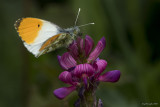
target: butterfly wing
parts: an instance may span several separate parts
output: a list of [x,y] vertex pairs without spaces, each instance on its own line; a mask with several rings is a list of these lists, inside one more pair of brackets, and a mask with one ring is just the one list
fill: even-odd
[[29,51],[35,55],[36,57],[40,52],[41,47],[45,41],[52,37],[53,37],[58,34],[62,31],[64,30],[62,29],[56,25],[52,23],[41,19],[33,18],[23,18],[18,20],[17,20],[15,24],[15,27],[17,31],[18,32],[20,37],[21,37],[22,41],[24,41],[24,45],[28,50]]

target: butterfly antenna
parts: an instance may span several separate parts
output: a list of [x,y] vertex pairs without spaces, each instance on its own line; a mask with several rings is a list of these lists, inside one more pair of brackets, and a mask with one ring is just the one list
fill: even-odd
[[78,26],[76,27],[81,27],[89,25],[92,25],[96,23],[89,23],[87,24],[86,24]]
[[79,14],[81,10],[80,8],[79,8],[77,16],[75,22],[75,26],[76,26],[79,15]]

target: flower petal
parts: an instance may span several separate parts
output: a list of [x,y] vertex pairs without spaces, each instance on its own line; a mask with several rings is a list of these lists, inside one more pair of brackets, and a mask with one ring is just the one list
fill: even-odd
[[74,58],[74,59],[78,59],[79,52],[78,51],[78,47],[76,41],[74,41],[68,48],[68,49],[70,53]]
[[96,61],[100,60],[99,56],[96,60]]
[[84,44],[83,39],[81,39],[80,44],[80,48],[83,52],[84,48]]
[[60,65],[62,69],[65,69],[65,67],[63,67],[60,61],[61,61],[61,56],[58,55],[57,58]]
[[59,76],[59,79],[65,83],[72,84],[73,83],[72,78],[72,76],[70,72],[66,71],[62,72]]
[[85,54],[87,57],[90,53],[94,45],[94,43],[91,37],[87,35],[86,34],[85,41],[85,48],[84,46],[85,50]]
[[98,103],[98,107],[103,107],[103,104],[101,99],[99,99]]
[[106,46],[106,42],[105,37],[102,37],[100,41],[103,43],[104,47]]
[[95,49],[93,50],[89,56],[88,60],[87,58],[88,63],[92,62],[93,61],[98,57],[105,47],[106,43],[106,41],[104,37],[98,42],[98,43]]
[[81,53],[83,53],[84,47],[83,39],[79,37],[77,39],[77,44],[79,48]]
[[63,99],[68,95],[75,90],[76,90],[76,87],[75,86],[71,86],[69,87],[65,87],[59,88],[53,91],[53,94],[59,99]]
[[69,70],[68,69],[73,67],[76,66],[76,62],[72,56],[71,56],[69,52],[65,52],[67,53],[64,53],[61,57],[59,61],[62,68],[64,68],[65,70]]
[[95,61],[93,65],[97,73],[96,75],[99,76],[105,69],[107,65],[107,61],[103,60],[104,59],[100,59],[96,61]]
[[119,80],[120,76],[120,74],[121,74],[119,70],[112,70],[114,71],[110,71],[105,73],[98,78],[99,81],[108,82],[117,82]]
[[73,73],[75,73],[73,74],[79,78],[81,78],[82,75],[85,74],[88,76],[89,76],[93,75],[94,71],[94,68],[89,64],[80,64],[75,67],[77,68],[75,68]]
[[88,80],[86,75],[84,74],[82,77],[82,79],[86,89],[88,88]]

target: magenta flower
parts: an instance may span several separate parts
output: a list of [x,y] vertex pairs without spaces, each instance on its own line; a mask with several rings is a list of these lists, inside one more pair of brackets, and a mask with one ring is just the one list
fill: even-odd
[[59,79],[65,83],[71,85],[70,87],[64,87],[56,89],[53,93],[57,98],[62,99],[69,95],[72,92],[76,90],[78,91],[80,99],[80,100],[77,101],[83,102],[81,96],[85,96],[85,93],[90,92],[94,93],[94,92],[99,84],[99,82],[116,82],[119,80],[120,76],[120,72],[119,70],[115,70],[106,72],[103,74],[101,73],[106,69],[107,63],[107,61],[100,59],[99,58],[100,53],[103,51],[106,45],[106,41],[104,37],[100,40],[95,48],[96,49],[93,49],[94,45],[94,43],[91,37],[90,36],[86,36],[85,39],[81,39],[80,37],[76,38],[78,39],[72,43],[68,48],[68,52],[64,53],[62,56],[58,56],[58,60],[60,65],[65,71],[63,72],[59,75]]

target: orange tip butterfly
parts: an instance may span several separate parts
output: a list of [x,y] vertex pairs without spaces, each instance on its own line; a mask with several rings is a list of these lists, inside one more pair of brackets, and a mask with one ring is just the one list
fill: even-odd
[[16,29],[24,44],[24,45],[27,49],[27,50],[33,54],[34,54],[35,57],[39,57],[41,55],[49,52],[59,48],[68,46],[73,42],[80,32],[79,26],[80,27],[85,26],[91,24],[95,24],[93,23],[89,23],[84,25],[78,26],[76,26],[77,20],[80,12],[80,8],[79,8],[75,23],[74,27],[69,28],[65,29],[63,29],[53,23],[41,19],[28,17],[26,18],[22,18],[17,20],[14,25]]

